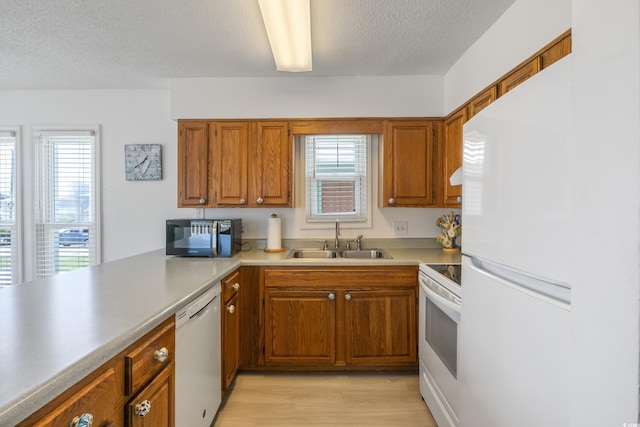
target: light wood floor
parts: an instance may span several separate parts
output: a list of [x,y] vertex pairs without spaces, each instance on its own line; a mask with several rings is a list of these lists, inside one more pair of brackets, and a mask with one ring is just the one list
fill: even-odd
[[224,399],[213,426],[218,427],[256,426],[368,426],[437,427],[419,393],[419,376],[415,373],[372,373],[305,374],[291,373],[245,373],[239,373],[230,391]]

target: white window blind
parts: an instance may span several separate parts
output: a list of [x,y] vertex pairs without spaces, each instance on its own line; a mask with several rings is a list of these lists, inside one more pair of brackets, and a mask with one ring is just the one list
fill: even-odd
[[35,220],[35,266],[34,277],[39,278],[99,263],[98,214],[98,169],[97,154],[99,150],[96,130],[54,131],[48,130],[34,131],[35,143],[35,201],[36,205]]
[[344,221],[366,221],[368,213],[368,173],[367,169],[368,161],[368,135],[314,135],[305,137],[306,203],[307,222],[333,221],[337,219]]
[[16,207],[17,186],[16,159],[18,135],[16,131],[10,131],[0,130],[0,286],[14,284],[19,282],[19,268]]

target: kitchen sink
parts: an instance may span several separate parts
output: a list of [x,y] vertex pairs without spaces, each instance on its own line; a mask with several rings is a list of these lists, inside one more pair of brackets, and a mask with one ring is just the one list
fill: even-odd
[[371,259],[392,259],[392,257],[385,251],[381,249],[367,249],[365,250],[340,250],[339,254],[341,258]]
[[292,258],[337,258],[337,252],[333,250],[306,249],[292,249],[286,257],[287,259]]
[[338,258],[353,259],[393,259],[385,250],[379,249],[353,250],[332,250],[310,249],[292,249],[288,254],[286,258],[289,259],[293,258],[318,259],[334,259]]

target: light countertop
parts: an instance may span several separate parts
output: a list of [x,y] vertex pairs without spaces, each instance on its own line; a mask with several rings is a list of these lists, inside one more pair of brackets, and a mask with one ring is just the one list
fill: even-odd
[[287,252],[267,253],[259,248],[240,253],[232,258],[182,258],[166,257],[163,249],[18,285],[0,288],[0,406],[0,425],[15,425],[120,352],[184,306],[214,283],[242,265],[306,265],[311,266],[334,265],[416,265],[421,262],[436,263],[460,263],[460,253],[446,254],[439,249],[403,248],[384,248],[394,259],[363,260],[359,259],[286,259]]

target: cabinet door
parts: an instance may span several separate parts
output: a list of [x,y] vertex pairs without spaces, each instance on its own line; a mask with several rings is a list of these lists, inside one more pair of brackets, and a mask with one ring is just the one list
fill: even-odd
[[434,202],[433,176],[434,170],[434,132],[433,123],[426,121],[387,121],[385,125],[383,147],[383,169],[382,196],[380,202],[382,207],[421,206],[432,206]]
[[214,177],[216,193],[216,206],[246,206],[248,201],[248,170],[247,166],[248,146],[248,122],[216,122],[214,149],[214,160],[215,170]]
[[445,137],[444,164],[444,202],[447,207],[461,207],[462,185],[452,186],[450,183],[449,178],[458,168],[462,166],[463,127],[466,117],[466,112],[464,108],[454,114],[448,117],[445,122]]
[[351,364],[416,364],[417,356],[416,307],[416,295],[414,289],[398,290],[387,290],[351,291],[345,293],[345,335],[346,363]]
[[335,360],[335,292],[319,290],[265,290],[265,364],[333,364]]
[[249,205],[254,204],[258,207],[263,206],[283,206],[292,207],[291,193],[292,149],[292,143],[289,137],[288,122],[259,122],[254,124],[254,139],[251,144],[249,160],[250,186],[250,198]]
[[117,406],[123,394],[119,388],[118,373],[114,367],[110,367],[70,398],[66,400],[43,418],[34,423],[28,421],[24,425],[29,425],[41,427],[69,426],[74,418],[87,414],[92,414],[95,426],[112,426],[121,425],[122,414],[122,406]]
[[222,381],[222,390],[225,391],[233,381],[237,372],[239,365],[240,325],[240,314],[238,310],[239,306],[239,294],[235,293],[225,304],[223,313],[222,324],[222,368],[223,372]]
[[180,121],[178,127],[179,131],[178,140],[178,207],[210,207],[214,205],[209,195],[210,182],[209,169],[210,156],[209,143],[209,133],[208,122],[198,122]]
[[174,363],[172,362],[162,371],[127,404],[126,411],[127,426],[132,427],[174,427]]

